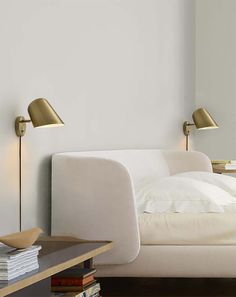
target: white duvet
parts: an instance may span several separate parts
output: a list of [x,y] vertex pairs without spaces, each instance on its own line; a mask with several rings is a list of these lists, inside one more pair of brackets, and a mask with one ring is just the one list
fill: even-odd
[[149,177],[142,180],[136,188],[137,205],[139,214],[139,226],[140,230],[141,244],[163,244],[174,245],[178,244],[183,245],[191,244],[208,245],[236,245],[236,179],[230,176],[220,175],[209,172],[185,172],[173,176],[160,179],[155,179],[155,177]]
[[176,213],[148,214],[141,214],[139,217],[139,223],[141,244],[149,245],[153,244],[176,245],[176,244],[185,245],[197,244],[202,245],[231,245],[236,244],[236,207],[232,207],[229,209],[225,208],[225,213],[202,213],[198,214]]

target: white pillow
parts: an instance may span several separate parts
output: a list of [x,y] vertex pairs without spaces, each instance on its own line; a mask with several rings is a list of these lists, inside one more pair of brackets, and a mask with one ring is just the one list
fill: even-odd
[[182,213],[204,213],[215,212],[217,213],[224,212],[224,206],[231,204],[236,202],[235,198],[225,191],[216,186],[189,178],[171,176],[169,177],[158,179],[150,177],[142,180],[136,187],[136,196],[137,208],[139,213],[147,212],[152,213],[161,213],[165,212],[171,213],[175,212]]
[[190,171],[192,172],[188,172],[180,173],[173,176],[180,177],[191,178],[195,180],[206,182],[213,185],[217,186],[234,196],[236,196],[236,178],[235,178],[231,176],[224,175],[210,172],[198,171]]

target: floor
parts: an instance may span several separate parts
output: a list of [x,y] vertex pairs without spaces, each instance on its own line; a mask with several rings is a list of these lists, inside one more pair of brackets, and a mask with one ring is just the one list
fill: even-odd
[[149,278],[99,278],[99,282],[101,283],[102,291],[102,296],[113,297],[111,296],[122,297],[135,296],[146,297],[150,296],[169,297],[185,296],[192,297],[206,297],[215,296],[219,297],[230,296],[236,296],[236,279],[181,279],[171,278],[167,279]]

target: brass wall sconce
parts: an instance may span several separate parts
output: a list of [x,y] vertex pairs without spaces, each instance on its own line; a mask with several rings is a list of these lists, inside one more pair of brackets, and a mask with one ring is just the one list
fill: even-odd
[[31,122],[35,128],[46,127],[57,127],[64,126],[64,123],[46,99],[42,98],[39,98],[34,100],[30,103],[28,107],[28,111],[30,119],[26,119],[22,116],[18,116],[15,121],[15,130],[16,134],[19,138],[19,230],[22,231],[22,219],[21,215],[22,203],[22,163],[21,142],[21,138],[25,135],[26,131],[26,125]]
[[191,123],[187,121],[184,122],[183,127],[183,132],[186,137],[186,151],[190,150],[189,149],[189,136],[191,131],[191,127],[196,126],[196,129],[200,130],[207,129],[213,129],[218,128],[218,126],[214,120],[205,108],[200,108],[195,111],[192,113],[193,123]]
[[28,112],[30,117],[31,118],[26,120],[23,116],[18,116],[15,121],[15,131],[17,136],[20,137],[24,136],[26,131],[26,124],[30,122],[32,122],[32,123],[35,128],[40,127],[57,127],[62,126],[65,124],[63,122],[55,111],[46,99],[42,98],[38,98],[40,99],[36,99],[30,103],[28,107]]

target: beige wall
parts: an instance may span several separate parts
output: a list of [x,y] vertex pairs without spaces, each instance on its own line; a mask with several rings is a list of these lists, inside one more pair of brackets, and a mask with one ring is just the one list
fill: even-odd
[[205,106],[212,114],[221,128],[210,131],[196,131],[196,135],[195,144],[197,149],[207,153],[212,159],[236,159],[236,138],[234,133],[236,126],[236,0],[196,0],[196,102],[197,106]]
[[50,157],[54,152],[85,150],[131,148],[182,148],[184,139],[182,132],[182,123],[190,114],[193,109],[194,85],[194,9],[193,1],[187,0],[20,0],[1,0],[0,5],[0,75],[1,79],[0,90],[0,160],[1,168],[0,175],[1,185],[0,234],[16,231],[18,224],[18,145],[13,126],[15,117],[20,114],[27,116],[27,107],[31,100],[40,97],[48,98],[67,125],[62,129],[34,129],[29,124],[27,133],[23,140],[23,228],[29,228],[37,225],[48,231],[50,224]]

